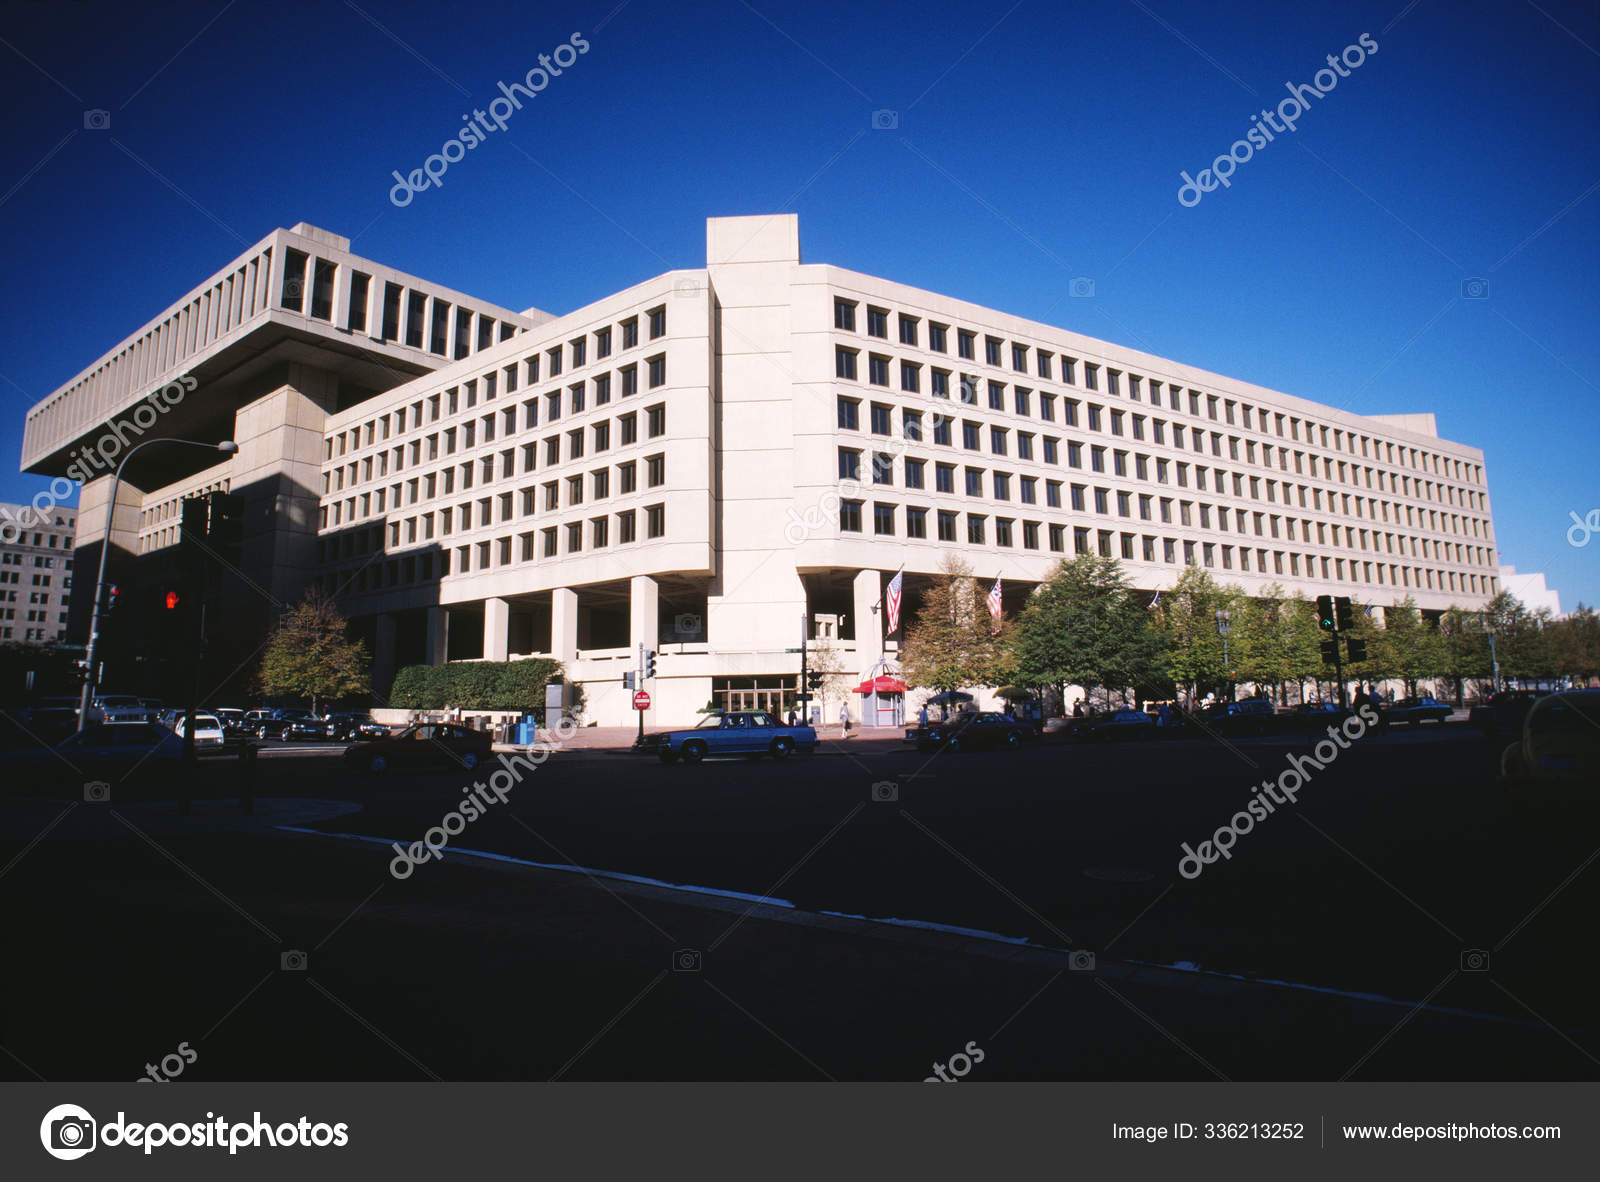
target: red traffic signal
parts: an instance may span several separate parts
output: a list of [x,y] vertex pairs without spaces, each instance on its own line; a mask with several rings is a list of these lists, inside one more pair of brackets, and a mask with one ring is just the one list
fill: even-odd
[[180,595],[178,591],[174,590],[170,590],[165,593],[164,605],[166,610],[171,611],[177,610],[180,605]]

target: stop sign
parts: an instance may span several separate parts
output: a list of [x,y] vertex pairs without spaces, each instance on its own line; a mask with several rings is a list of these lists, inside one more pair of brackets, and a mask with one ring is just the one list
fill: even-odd
[[648,709],[651,703],[651,699],[649,693],[643,690],[638,690],[633,696],[633,705],[636,710],[642,711]]

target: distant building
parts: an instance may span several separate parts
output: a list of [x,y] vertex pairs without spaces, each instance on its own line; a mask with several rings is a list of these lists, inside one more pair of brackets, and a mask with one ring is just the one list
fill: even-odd
[[1547,587],[1543,572],[1519,573],[1514,566],[1502,565],[1498,569],[1500,583],[1503,589],[1516,597],[1532,614],[1547,607],[1552,617],[1561,617],[1559,594],[1556,590]]
[[72,590],[77,509],[57,506],[37,511],[32,505],[0,504],[0,640],[44,643],[65,640],[68,626],[70,594]]

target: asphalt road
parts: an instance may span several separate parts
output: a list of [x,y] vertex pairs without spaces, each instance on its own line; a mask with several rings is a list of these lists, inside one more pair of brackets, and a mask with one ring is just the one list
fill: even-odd
[[[72,840],[80,812],[30,842],[0,842],[0,892],[17,961],[34,967],[8,982],[0,1047],[35,1075],[96,1077],[143,1046],[205,1033],[207,1078],[891,1078],[972,1038],[991,1039],[990,1078],[1595,1078],[1600,1048],[1591,998],[1600,810],[1510,799],[1491,776],[1495,752],[1462,727],[1362,738],[1192,880],[1178,873],[1183,841],[1197,848],[1309,744],[1282,739],[1082,746],[1048,739],[1018,751],[929,755],[859,744],[784,763],[712,760],[693,768],[613,753],[560,751],[449,839],[450,847],[785,900],[798,909],[968,927],[1090,953],[1125,976],[1092,981],[1054,961],[1007,964],[959,947],[905,947],[851,932],[715,913],[702,897],[451,857],[394,880],[385,844],[277,831]],[[296,827],[408,843],[421,840],[473,787],[459,770],[351,776],[333,756],[305,751],[259,762],[260,796],[342,799],[347,812]],[[1129,985],[1128,964],[1178,964],[1319,990],[1239,986],[1194,973],[1194,987]],[[276,962],[285,947],[310,951],[303,989]],[[45,1028],[77,1022],[95,1036],[53,1041]],[[675,971],[679,949],[704,957],[704,973]],[[218,761],[211,786],[225,796],[233,769]],[[1373,1004],[1366,994],[1425,1006]],[[0,1054],[0,1069],[32,1077]]]
[[[1232,853],[1189,880],[1178,872],[1184,841],[1195,849],[1245,806],[1262,779],[1277,779],[1292,754],[1311,752],[1309,740],[1076,745],[1048,740],[1019,751],[926,755],[834,745],[827,754],[788,761],[711,760],[695,768],[602,753],[558,753],[450,844],[543,863],[564,863],[788,900],[800,908],[960,925],[1125,959],[1171,963],[1526,1017],[1529,1010],[1561,1023],[1590,1022],[1592,990],[1573,966],[1593,963],[1583,934],[1600,898],[1600,809],[1519,803],[1492,776],[1495,753],[1463,727],[1399,730],[1359,740],[1236,843]],[[295,777],[312,791],[372,793],[362,814],[320,827],[414,843],[454,805],[469,778],[449,771],[349,781],[334,769],[315,787],[307,764],[296,759]]]

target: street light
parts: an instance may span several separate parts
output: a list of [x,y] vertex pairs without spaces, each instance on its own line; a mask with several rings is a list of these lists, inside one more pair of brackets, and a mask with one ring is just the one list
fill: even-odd
[[180,444],[210,448],[228,455],[236,454],[239,446],[232,440],[210,443],[187,439],[162,438],[143,441],[128,451],[116,469],[109,497],[104,537],[102,541],[95,587],[89,643],[87,650],[87,669],[80,701],[77,729],[81,734],[88,724],[89,712],[97,685],[97,664],[99,641],[99,630],[108,556],[110,552],[116,502],[123,469],[130,458],[142,448],[158,444]]

